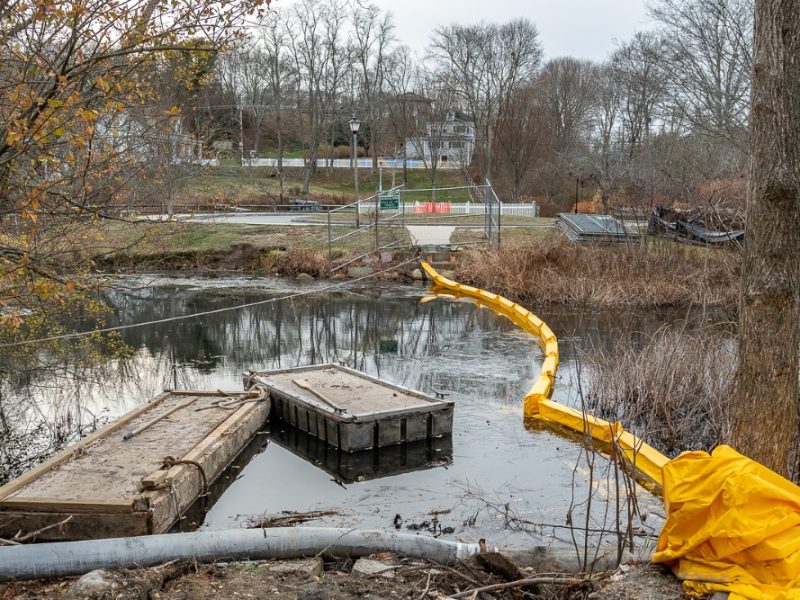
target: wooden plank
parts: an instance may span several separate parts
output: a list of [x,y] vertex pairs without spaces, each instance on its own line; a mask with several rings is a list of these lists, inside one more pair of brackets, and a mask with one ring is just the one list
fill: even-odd
[[160,403],[170,396],[170,392],[164,392],[153,399],[86,437],[75,444],[64,449],[49,459],[0,488],[0,500],[7,498],[21,489],[37,478],[60,465],[68,461],[74,456],[75,452],[90,445],[98,439],[107,435],[113,431],[122,427]]
[[69,517],[73,517],[61,529],[56,528],[47,531],[36,537],[37,541],[63,541],[148,535],[151,516],[148,511],[128,513],[87,513],[11,511],[9,512],[0,512],[0,537],[12,538],[20,531],[25,534],[62,521]]
[[384,388],[400,392],[419,399],[434,406],[439,405],[453,405],[454,401],[434,398],[429,395],[417,390],[383,380],[346,366],[329,363],[329,364],[295,367],[271,371],[254,372],[250,377],[251,380],[258,380],[259,383],[269,383],[263,379],[275,375],[280,375],[313,371],[319,371],[332,370],[348,374],[361,380],[367,381],[378,385]]
[[159,469],[141,479],[141,490],[151,490],[156,488],[165,483],[170,469]]
[[23,497],[18,499],[8,499],[0,501],[0,510],[21,510],[35,512],[94,512],[117,513],[132,513],[134,502],[130,500],[100,500],[94,499],[72,500],[62,500],[50,498]]
[[[203,467],[210,485],[236,457],[262,425],[269,415],[270,403],[268,400],[243,405],[183,457],[183,459],[196,461]],[[183,514],[203,493],[201,476],[197,468],[191,465],[177,465],[167,471],[166,479],[171,479],[172,485],[168,488],[144,492],[143,496],[149,500],[153,517],[150,533],[164,533],[178,520],[178,513]]]
[[[217,439],[230,427],[241,419],[256,403],[251,404],[245,404],[232,413],[213,430],[191,450],[180,459],[182,460],[196,460],[199,455]],[[159,469],[142,478],[140,487],[144,490],[152,490],[162,485],[169,479],[174,480],[186,468],[196,469],[196,467],[181,464],[173,466],[169,469]]]
[[229,397],[233,398],[238,397],[257,397],[260,393],[256,391],[238,392],[228,392],[220,390],[214,391],[203,391],[181,390],[170,390],[169,393],[173,395],[180,396],[214,397],[220,396],[221,397]]

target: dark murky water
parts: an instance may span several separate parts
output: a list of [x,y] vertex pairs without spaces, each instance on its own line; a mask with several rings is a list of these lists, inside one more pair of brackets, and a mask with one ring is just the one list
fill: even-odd
[[[240,526],[246,519],[288,511],[334,509],[339,513],[313,524],[388,528],[399,514],[405,527],[432,521],[435,513],[440,527],[455,530],[448,536],[470,541],[485,537],[497,545],[526,545],[571,540],[567,532],[547,525],[563,525],[571,504],[576,519],[588,495],[588,470],[579,445],[551,432],[527,429],[523,426],[521,399],[538,373],[542,357],[534,340],[505,319],[465,301],[441,300],[420,304],[425,288],[392,285],[320,292],[325,283],[298,284],[281,280],[151,280],[142,278],[123,281],[128,289],[112,292],[118,322],[139,322],[251,303],[300,291],[308,294],[190,320],[125,330],[121,337],[135,350],[132,358],[73,373],[67,366],[49,380],[4,385],[4,398],[32,403],[21,414],[33,424],[40,415],[83,422],[120,415],[166,388],[240,390],[242,370],[261,370],[330,362],[340,363],[424,392],[442,391],[456,402],[453,439],[341,462],[342,457],[279,423],[268,423],[265,444],[206,515],[202,527],[216,529]],[[574,340],[605,344],[616,328],[613,315],[580,316],[541,310],[540,315],[561,339],[562,361],[555,399],[573,403],[576,393]],[[602,505],[611,497],[605,486],[593,484],[594,505]],[[611,517],[598,508],[590,521],[593,527],[609,526]],[[633,327],[651,332],[659,323],[648,316]],[[608,462],[599,458],[595,476],[608,473]],[[658,513],[659,501],[644,496],[645,504]]]

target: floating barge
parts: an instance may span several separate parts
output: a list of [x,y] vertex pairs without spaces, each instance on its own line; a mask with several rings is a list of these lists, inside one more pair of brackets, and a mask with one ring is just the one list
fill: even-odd
[[[185,527],[197,510],[201,498],[205,509],[223,490],[213,485],[246,447],[267,422],[270,412],[342,454],[382,447],[400,447],[400,453],[386,467],[389,471],[409,470],[442,460],[447,462],[452,453],[451,442],[438,450],[412,446],[452,433],[453,402],[440,400],[334,364],[245,374],[245,392],[167,391],[0,488],[0,538],[12,539],[19,533],[30,536],[27,540],[72,540],[149,535]],[[344,479],[359,478],[364,455],[354,462],[338,460],[331,470],[341,470]],[[385,469],[364,470],[367,475],[379,476]]]
[[38,540],[70,540],[143,535],[166,532],[174,526],[199,497],[204,497],[208,489],[260,429],[269,415],[270,403],[265,393],[243,393],[167,391],[68,448],[0,489],[0,537],[12,538],[19,532],[27,534],[41,530],[34,538]]
[[269,440],[331,475],[334,480],[341,484],[349,484],[412,472],[447,466],[453,463],[452,435],[445,435],[441,437],[383,447],[378,449],[348,452],[335,448],[324,441],[283,422],[270,423]]
[[310,435],[344,452],[354,452],[441,437],[452,433],[453,402],[437,398],[374,378],[352,369],[334,364],[306,367],[245,374],[245,386],[256,384],[268,389],[272,403],[272,415]]

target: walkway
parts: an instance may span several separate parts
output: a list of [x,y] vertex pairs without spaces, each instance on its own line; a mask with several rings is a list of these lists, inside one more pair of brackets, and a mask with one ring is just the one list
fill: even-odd
[[412,239],[412,245],[417,246],[446,245],[450,244],[450,237],[455,230],[455,226],[446,226],[438,225],[430,226],[408,225],[407,228]]

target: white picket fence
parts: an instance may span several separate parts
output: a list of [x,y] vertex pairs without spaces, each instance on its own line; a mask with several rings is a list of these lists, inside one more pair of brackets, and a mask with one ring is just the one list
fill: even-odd
[[[325,168],[329,167],[337,169],[352,168],[351,159],[339,159],[317,158],[317,168]],[[252,159],[243,159],[242,166],[247,167],[277,167],[278,162],[276,158],[254,158]],[[403,159],[379,159],[379,166],[388,169],[403,169]],[[282,162],[283,167],[290,168],[301,168],[305,166],[305,158],[284,158]],[[422,160],[406,160],[406,168],[413,170],[428,169],[430,165]],[[459,162],[440,162],[437,168],[444,170],[457,170],[463,168]],[[361,158],[357,161],[359,169],[370,169],[374,166],[371,158]]]
[[[416,201],[403,203],[396,209],[381,209],[381,213],[398,213],[402,211],[406,214],[465,215],[484,215],[486,211],[486,205],[482,203],[468,202],[462,203],[440,202],[425,202]],[[501,203],[501,216],[538,217],[538,204],[534,202],[525,204],[519,203]],[[363,214],[375,212],[375,201],[372,199],[359,202],[359,212]]]

